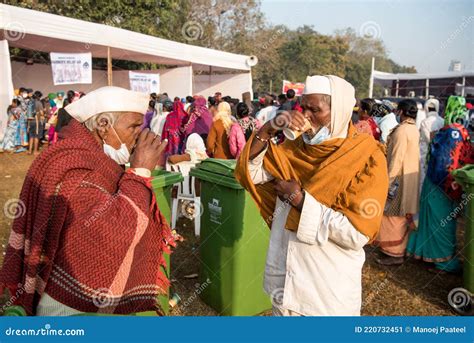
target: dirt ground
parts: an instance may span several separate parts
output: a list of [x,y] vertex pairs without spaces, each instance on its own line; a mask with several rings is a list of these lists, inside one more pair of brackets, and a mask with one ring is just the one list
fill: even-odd
[[[430,264],[410,259],[400,266],[392,267],[386,267],[376,264],[374,259],[377,253],[375,247],[366,247],[367,259],[363,269],[363,302],[362,315],[415,316],[437,316],[456,315],[447,302],[447,295],[453,288],[462,286],[462,279],[461,275],[441,274],[435,274],[428,271]],[[193,223],[182,219],[179,224],[179,231],[185,238],[172,255],[172,292],[179,295],[181,302],[171,310],[171,315],[180,316],[212,316],[220,314],[195,296],[198,278],[184,278],[192,274],[199,273],[199,242],[193,235]],[[3,252],[9,235],[12,221],[7,215],[8,207],[12,199],[18,198],[24,177],[34,157],[22,153],[18,154],[0,153],[0,205],[2,209],[2,214],[0,218],[0,238]],[[188,306],[181,306],[184,302]]]

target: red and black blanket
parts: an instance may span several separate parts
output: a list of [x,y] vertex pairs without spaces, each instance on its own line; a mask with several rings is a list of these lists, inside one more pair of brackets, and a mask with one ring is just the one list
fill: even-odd
[[84,126],[74,120],[61,131],[60,140],[46,150],[34,161],[27,174],[21,193],[16,217],[14,221],[0,276],[0,283],[9,288],[14,302],[23,306],[29,315],[34,315],[41,297],[44,292],[61,303],[82,312],[99,312],[124,314],[155,309],[158,313],[157,295],[165,292],[169,282],[161,269],[166,264],[162,252],[169,252],[169,245],[174,245],[170,229],[158,208],[149,180],[124,171],[118,164],[104,154],[101,146]]

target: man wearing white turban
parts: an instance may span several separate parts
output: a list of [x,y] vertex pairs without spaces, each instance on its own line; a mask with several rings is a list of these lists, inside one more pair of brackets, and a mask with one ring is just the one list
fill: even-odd
[[[261,215],[271,229],[271,234],[264,277],[264,289],[272,298],[274,315],[332,315],[359,316],[361,307],[361,271],[365,260],[364,245],[375,238],[379,228],[388,187],[388,180],[385,157],[379,145],[372,136],[358,133],[350,122],[355,99],[353,86],[338,76],[308,76],[302,101],[303,111],[282,112],[266,124],[250,138],[237,163],[236,178],[252,196],[260,210]],[[286,136],[295,139],[276,145],[271,138],[279,131],[293,131]]]
[[[9,288],[12,295],[17,293],[16,304],[23,306],[28,315],[55,316],[73,315],[84,312],[95,312],[125,314],[143,311],[160,311],[156,296],[166,292],[169,282],[161,267],[166,263],[162,253],[169,252],[168,244],[173,244],[172,232],[160,212],[152,189],[150,175],[167,143],[148,130],[140,130],[148,104],[148,95],[116,87],[102,87],[68,105],[65,109],[73,119],[60,131],[58,142],[41,153],[33,163],[25,179],[20,198],[24,208],[23,214],[14,221],[0,277],[0,284]],[[131,167],[125,171],[123,165],[129,162]]]

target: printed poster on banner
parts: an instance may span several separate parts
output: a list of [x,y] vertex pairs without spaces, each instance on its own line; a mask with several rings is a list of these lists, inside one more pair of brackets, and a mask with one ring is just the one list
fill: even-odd
[[158,74],[144,73],[140,73],[129,71],[130,89],[134,91],[146,93],[160,93],[160,75]]
[[53,80],[54,85],[83,84],[92,84],[92,57],[91,53],[57,53],[51,52],[50,56]]
[[305,86],[304,83],[295,83],[285,80],[283,80],[283,82],[282,93],[285,94],[289,89],[293,89],[295,92],[296,96],[301,96],[303,95],[304,87]]

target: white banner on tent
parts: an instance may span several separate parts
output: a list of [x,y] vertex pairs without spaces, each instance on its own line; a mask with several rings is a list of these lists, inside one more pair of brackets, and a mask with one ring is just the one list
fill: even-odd
[[91,53],[55,53],[51,52],[50,55],[52,69],[53,81],[54,85],[81,84],[92,84],[92,57]]
[[140,73],[129,71],[130,89],[134,91],[146,93],[160,93],[160,75],[158,74],[144,73]]

